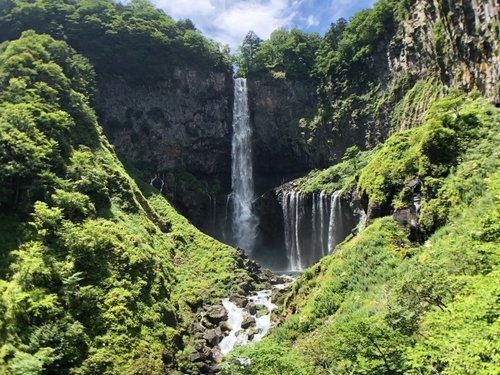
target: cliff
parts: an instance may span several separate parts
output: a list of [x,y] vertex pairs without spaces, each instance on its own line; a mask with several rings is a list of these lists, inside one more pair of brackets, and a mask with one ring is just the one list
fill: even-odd
[[217,175],[230,173],[231,132],[233,84],[229,73],[175,66],[170,74],[159,77],[155,83],[144,85],[132,85],[121,77],[103,76],[99,78],[96,100],[97,110],[106,134],[122,157],[146,168],[153,172],[161,172],[171,170],[188,170],[194,174]]
[[213,223],[207,223],[212,216],[213,206],[212,200],[223,202],[223,196],[230,191],[231,157],[231,133],[233,89],[232,77],[229,73],[210,69],[177,66],[172,68],[172,72],[167,71],[154,83],[135,85],[120,76],[101,76],[98,80],[98,89],[95,101],[99,117],[105,132],[122,159],[132,164],[141,171],[140,175],[143,180],[151,183],[169,197],[174,204],[198,226],[209,232]]
[[253,139],[254,169],[256,174],[262,176],[273,176],[282,177],[306,171],[312,167],[314,157],[303,139],[299,123],[299,119],[313,111],[317,104],[317,100],[313,84],[300,80],[281,78],[274,78],[268,74],[248,77],[249,95],[249,106],[253,128]]
[[499,20],[499,6],[495,0],[417,0],[407,19],[402,22],[397,33],[390,46],[388,68],[397,76],[408,72],[420,78],[436,74],[447,89],[454,87],[468,92],[477,89],[488,99],[494,103],[500,103],[500,60],[498,49],[500,43],[498,26]]

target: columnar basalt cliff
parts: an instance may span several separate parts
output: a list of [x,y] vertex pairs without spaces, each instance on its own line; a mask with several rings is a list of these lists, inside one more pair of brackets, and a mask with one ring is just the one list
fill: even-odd
[[142,164],[157,171],[165,171],[178,169],[188,170],[192,173],[220,175],[229,173],[230,167],[232,106],[232,79],[229,73],[223,72],[206,71],[176,67],[171,75],[153,85],[143,86],[132,86],[118,78],[108,77],[99,81],[97,103],[101,120],[107,135],[124,158],[132,161],[138,165]]
[[390,62],[389,67],[396,75],[410,72],[419,77],[436,74],[447,87],[457,87],[466,91],[478,89],[490,100],[497,103],[500,101],[500,58],[497,51],[500,43],[498,26],[499,18],[499,6],[497,0],[447,0],[441,1],[417,0],[407,20],[403,22],[391,46],[389,58]]
[[254,137],[253,142],[255,173],[261,178],[268,176],[272,176],[276,178],[282,178],[305,171],[315,164],[310,151],[301,134],[299,120],[306,115],[314,110],[317,104],[314,86],[310,83],[300,80],[280,78],[274,78],[269,75],[261,75],[248,78],[249,92],[249,103],[252,122],[254,126]]

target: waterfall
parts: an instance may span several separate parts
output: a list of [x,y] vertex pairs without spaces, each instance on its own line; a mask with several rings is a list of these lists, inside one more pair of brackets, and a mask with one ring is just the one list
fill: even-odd
[[337,234],[339,231],[337,227],[342,224],[341,211],[341,204],[340,197],[343,191],[338,190],[331,196],[330,213],[329,225],[328,236],[328,252],[331,252],[336,245],[340,242]]
[[253,173],[251,144],[252,132],[250,125],[246,79],[238,78],[234,82],[233,132],[232,143],[232,192],[230,197],[232,205],[232,232],[235,245],[250,253],[252,252],[257,235],[257,231],[258,221],[253,211],[252,205],[255,198],[254,193]]
[[328,255],[328,249],[325,245],[325,240],[324,236],[325,230],[325,221],[327,213],[327,196],[325,192],[321,191],[319,199],[320,224],[320,240],[321,252],[322,256],[324,256]]
[[330,195],[323,191],[318,194],[307,194],[291,190],[281,192],[281,203],[283,213],[285,245],[288,262],[288,271],[300,271],[316,262],[323,257],[327,255],[341,242],[346,238],[362,219],[362,213],[355,213],[350,205],[342,203],[342,190],[337,191]]
[[289,265],[289,271],[302,271],[301,247],[300,243],[301,235],[301,225],[304,214],[303,200],[300,192],[285,192],[282,199],[283,216],[284,218],[285,243]]
[[367,216],[364,210],[360,207],[358,210],[359,220],[356,235],[358,235],[364,230],[366,226]]

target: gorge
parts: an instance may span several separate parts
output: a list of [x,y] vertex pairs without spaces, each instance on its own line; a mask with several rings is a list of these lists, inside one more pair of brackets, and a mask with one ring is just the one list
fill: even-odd
[[380,0],[348,19],[333,20],[324,34],[280,27],[263,40],[250,31],[236,53],[202,34],[190,20],[175,20],[145,0],[0,0],[0,374],[75,374],[137,375],[224,374],[262,375],[359,374],[493,374],[499,372],[500,188],[500,99],[500,9],[496,0]]

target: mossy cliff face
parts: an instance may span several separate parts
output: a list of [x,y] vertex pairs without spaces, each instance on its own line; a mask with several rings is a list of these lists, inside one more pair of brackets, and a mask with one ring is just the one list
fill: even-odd
[[499,9],[496,0],[465,0],[461,1],[447,0],[417,0],[408,18],[401,24],[398,32],[391,46],[389,58],[389,68],[397,74],[409,72],[418,77],[427,76],[437,73],[443,82],[450,87],[457,87],[467,91],[478,89],[490,100],[498,103],[500,99],[500,88],[498,84],[500,76],[500,59],[498,54],[499,40]]
[[209,231],[207,220],[212,217],[211,212],[215,201],[224,202],[223,196],[230,190],[231,156],[231,136],[233,85],[231,73],[196,67],[175,67],[171,72],[167,72],[155,83],[135,85],[119,77],[102,76],[98,81],[97,110],[106,135],[109,137],[121,159],[130,162],[141,171],[141,178],[148,182],[154,179],[154,186],[162,190],[182,213],[188,216],[197,226]]

